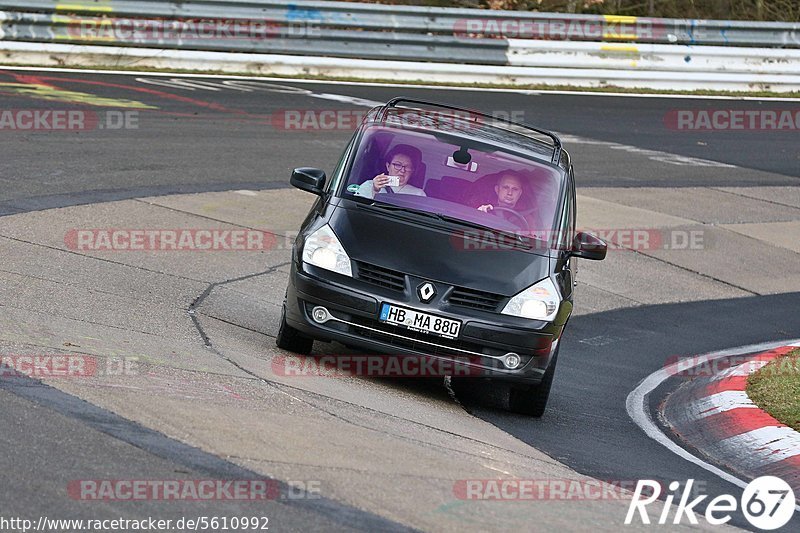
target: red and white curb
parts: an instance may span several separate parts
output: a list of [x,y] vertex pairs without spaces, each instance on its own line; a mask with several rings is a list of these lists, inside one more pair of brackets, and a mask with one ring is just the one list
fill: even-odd
[[[717,368],[724,365],[723,358],[746,355],[737,359],[738,364],[719,372],[697,375],[670,395],[660,409],[661,416],[693,453],[680,446],[662,432],[651,416],[647,396],[666,380],[678,376],[692,375],[692,369],[678,361],[648,376],[628,397],[626,406],[630,416],[648,435],[675,453],[722,478],[743,488],[750,479],[771,474],[785,480],[796,492],[800,494],[800,433],[784,425],[756,406],[745,392],[747,377],[774,359],[800,347],[798,340],[748,346],[708,354],[692,359],[694,368]],[[713,465],[709,461],[724,465],[740,477],[732,475]]]
[[[754,404],[745,392],[748,376],[773,360],[790,352],[798,347],[786,345],[756,354],[720,372],[695,377],[672,393],[660,408],[663,419],[684,442],[705,456],[748,478],[770,475],[782,478],[796,491],[800,491],[800,433],[784,425]],[[692,375],[691,369],[683,375]]]

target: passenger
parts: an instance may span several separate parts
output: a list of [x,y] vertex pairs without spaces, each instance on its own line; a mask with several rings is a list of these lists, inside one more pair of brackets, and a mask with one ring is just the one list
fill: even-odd
[[[374,198],[375,194],[382,193],[395,193],[422,196],[427,196],[423,190],[408,183],[421,160],[421,154],[417,148],[404,144],[399,144],[389,151],[385,159],[386,173],[379,174],[372,179],[368,180],[361,184],[355,194],[362,197]],[[399,177],[399,185],[390,187],[390,177]]]

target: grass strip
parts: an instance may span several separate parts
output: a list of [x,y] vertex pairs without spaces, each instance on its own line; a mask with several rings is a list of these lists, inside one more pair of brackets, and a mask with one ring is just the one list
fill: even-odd
[[782,423],[800,432],[800,347],[781,357],[775,359],[748,377],[746,392],[752,401]]

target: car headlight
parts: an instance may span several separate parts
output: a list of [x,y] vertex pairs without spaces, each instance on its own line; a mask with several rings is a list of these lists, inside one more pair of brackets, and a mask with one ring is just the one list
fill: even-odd
[[538,320],[552,321],[555,317],[557,313],[561,299],[558,289],[549,277],[514,295],[501,312],[503,314]]
[[304,245],[302,258],[303,262],[328,270],[352,277],[352,269],[350,259],[332,229],[328,224],[318,229],[307,238]]

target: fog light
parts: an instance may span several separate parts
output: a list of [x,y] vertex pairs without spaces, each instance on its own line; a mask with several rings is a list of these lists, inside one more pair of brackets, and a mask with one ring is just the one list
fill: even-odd
[[519,355],[515,353],[508,353],[502,359],[505,366],[509,369],[514,369],[518,367],[521,363],[521,359]]
[[327,322],[331,316],[329,312],[326,308],[319,306],[313,308],[312,313],[312,317],[314,321],[321,324]]

